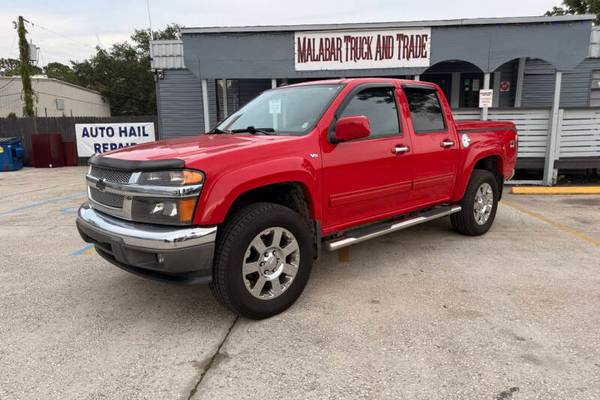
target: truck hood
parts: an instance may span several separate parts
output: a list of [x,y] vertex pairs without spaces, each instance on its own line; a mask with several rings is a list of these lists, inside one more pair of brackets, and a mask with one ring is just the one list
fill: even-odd
[[[297,141],[301,137],[291,136],[275,136],[240,134],[216,134],[212,135],[204,135],[175,139],[163,140],[124,148],[106,153],[102,156],[124,160],[139,161],[173,159],[184,160],[186,165],[202,160],[222,156],[229,156],[233,153],[243,149],[258,148],[288,142]],[[250,153],[264,154],[258,150]]]

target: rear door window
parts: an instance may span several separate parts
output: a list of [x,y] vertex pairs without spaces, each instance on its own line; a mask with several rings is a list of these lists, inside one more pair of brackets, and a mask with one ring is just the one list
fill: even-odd
[[424,88],[404,87],[403,89],[407,99],[412,121],[413,128],[416,133],[420,133],[441,132],[446,130],[446,125],[444,115],[436,89]]

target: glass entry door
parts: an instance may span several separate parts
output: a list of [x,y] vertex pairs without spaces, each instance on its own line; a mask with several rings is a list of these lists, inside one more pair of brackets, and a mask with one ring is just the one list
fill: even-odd
[[461,87],[460,108],[475,108],[479,107],[479,92],[483,87],[483,74],[461,74]]

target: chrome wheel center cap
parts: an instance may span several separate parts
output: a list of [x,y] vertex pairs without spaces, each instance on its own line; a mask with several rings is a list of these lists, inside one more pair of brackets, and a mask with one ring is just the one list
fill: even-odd
[[277,279],[281,274],[284,268],[285,263],[283,253],[278,248],[272,248],[267,250],[261,255],[261,259],[259,263],[259,269],[262,275],[269,280]]

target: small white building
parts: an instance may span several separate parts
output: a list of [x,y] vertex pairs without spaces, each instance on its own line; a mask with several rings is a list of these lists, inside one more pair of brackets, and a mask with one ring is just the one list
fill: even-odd
[[[34,110],[35,115],[39,117],[56,117],[69,116],[78,117],[82,116],[89,117],[110,117],[110,103],[99,92],[56,79],[50,78],[44,75],[36,75],[31,78],[33,92]],[[23,117],[23,103],[22,82],[20,76],[10,77],[0,77],[0,118],[5,118],[12,112],[18,117]]]

